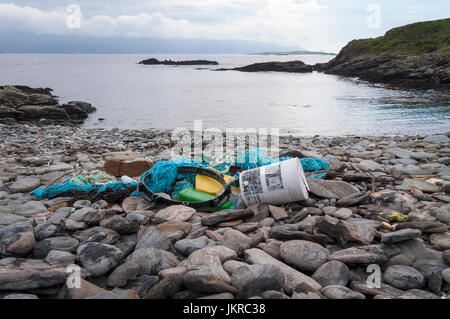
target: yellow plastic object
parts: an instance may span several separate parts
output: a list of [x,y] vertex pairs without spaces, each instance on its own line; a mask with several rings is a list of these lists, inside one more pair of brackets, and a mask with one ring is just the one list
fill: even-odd
[[[195,190],[206,193],[216,196],[216,195],[219,191],[223,189],[223,186],[217,181],[209,177],[202,175],[198,174],[196,177],[195,182]],[[233,177],[227,175],[223,175],[223,177],[227,183],[228,183],[234,179]]]

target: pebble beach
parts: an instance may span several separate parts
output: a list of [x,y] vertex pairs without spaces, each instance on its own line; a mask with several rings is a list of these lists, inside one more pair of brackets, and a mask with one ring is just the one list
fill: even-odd
[[[309,196],[307,200],[282,205],[260,204],[212,213],[203,212],[181,205],[162,207],[146,201],[141,197],[129,197],[112,200],[72,197],[61,197],[39,200],[29,193],[35,189],[65,182],[70,178],[101,173],[106,160],[118,154],[138,151],[141,157],[154,162],[170,159],[169,152],[175,143],[171,138],[171,131],[151,129],[147,130],[91,129],[57,125],[18,124],[0,124],[0,298],[41,299],[182,299],[205,298],[229,299],[238,298],[269,299],[449,299],[450,277],[450,134],[419,136],[280,137],[280,155],[324,159],[330,168],[323,179],[308,178]],[[68,266],[78,266],[81,287],[73,288],[68,282]],[[379,284],[372,285],[368,265],[379,269]]]

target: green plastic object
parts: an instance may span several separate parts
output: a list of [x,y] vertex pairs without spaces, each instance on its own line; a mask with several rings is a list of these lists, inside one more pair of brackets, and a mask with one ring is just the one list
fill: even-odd
[[[178,200],[182,201],[191,202],[200,202],[209,200],[215,198],[213,195],[188,188],[189,189],[184,189],[178,193]],[[227,201],[226,203],[219,207],[211,210],[213,212],[215,212],[231,208],[232,207],[232,203],[231,201]]]

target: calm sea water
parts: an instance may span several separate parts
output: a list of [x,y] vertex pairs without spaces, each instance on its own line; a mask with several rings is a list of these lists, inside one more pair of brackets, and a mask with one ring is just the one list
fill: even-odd
[[[332,56],[309,55],[295,56],[219,55],[76,55],[0,54],[0,85],[19,84],[34,87],[51,87],[62,102],[80,100],[92,103],[99,110],[85,122],[84,127],[125,128],[171,128],[182,127],[193,129],[194,120],[203,120],[203,128],[279,128],[284,132],[310,136],[316,134],[332,136],[353,135],[429,134],[450,131],[450,104],[448,99],[437,98],[431,93],[392,90],[374,86],[363,82],[320,73],[304,74],[274,73],[246,73],[234,71],[218,72],[213,69],[242,66],[257,62],[301,60],[309,64],[328,61]],[[148,66],[135,64],[141,60],[149,57],[178,60],[202,59],[217,60],[221,65],[201,69],[197,66]]]

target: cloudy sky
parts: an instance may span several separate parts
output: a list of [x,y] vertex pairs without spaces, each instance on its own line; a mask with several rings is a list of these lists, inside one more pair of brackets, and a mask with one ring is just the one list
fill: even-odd
[[[327,0],[126,0],[69,0],[29,0],[0,2],[0,33],[24,32],[39,35],[56,35],[69,37],[76,35],[107,38],[122,37],[138,38],[255,41],[281,46],[336,52],[349,41],[353,39],[380,36],[393,27],[419,21],[447,18],[450,12],[450,0],[407,0],[383,1]],[[79,28],[70,28],[67,23],[70,13],[67,7],[75,3],[81,10],[81,23]]]

